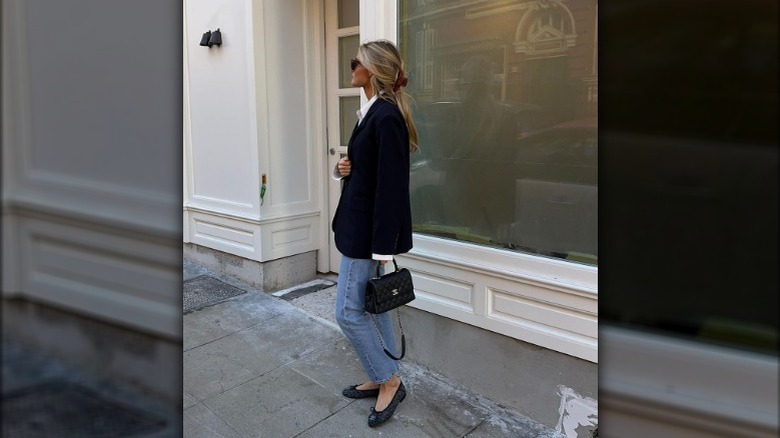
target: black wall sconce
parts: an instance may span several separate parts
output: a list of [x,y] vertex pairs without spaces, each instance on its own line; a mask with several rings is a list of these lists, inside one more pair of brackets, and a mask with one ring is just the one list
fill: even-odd
[[221,33],[218,27],[218,29],[212,32],[210,30],[204,33],[199,44],[201,46],[205,46],[210,48],[215,45],[220,47],[222,43]]

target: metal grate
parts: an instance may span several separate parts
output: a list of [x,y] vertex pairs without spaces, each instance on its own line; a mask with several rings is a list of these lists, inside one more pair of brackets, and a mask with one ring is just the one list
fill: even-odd
[[166,427],[165,420],[109,399],[85,387],[63,382],[49,382],[2,395],[2,436],[11,438],[66,437],[100,437],[104,438],[123,437],[160,431]]
[[184,282],[183,289],[183,310],[185,314],[216,304],[226,299],[246,293],[245,291],[225,283],[209,276],[203,275]]

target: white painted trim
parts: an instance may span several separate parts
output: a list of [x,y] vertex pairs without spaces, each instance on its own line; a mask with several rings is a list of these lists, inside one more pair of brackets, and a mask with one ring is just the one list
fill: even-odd
[[2,194],[0,200],[2,208],[2,297],[17,296],[21,291],[21,284],[19,254],[19,233],[16,212],[13,207],[17,183],[21,150],[29,145],[29,114],[28,81],[26,51],[26,20],[24,16],[24,1],[12,0],[2,0],[2,26],[3,31],[2,46],[2,91],[2,142],[2,159],[0,163],[2,167]]
[[24,295],[84,314],[176,340],[181,340],[180,247],[174,244],[178,239],[160,239],[151,235],[129,234],[125,228],[91,227],[83,223],[55,219],[47,215],[19,218],[20,248],[19,256]]
[[632,436],[636,426],[640,424],[660,432],[668,427],[683,428],[724,436],[778,436],[778,358],[769,356],[601,324],[601,338],[608,347],[602,350],[600,368],[600,411],[605,419],[613,412],[624,420],[604,424],[605,436]]
[[233,216],[215,214],[211,211],[188,208],[184,213],[190,231],[189,242],[242,257],[261,262],[277,259],[319,249],[318,244],[320,240],[320,211],[303,214],[279,216],[254,220]]
[[326,77],[325,28],[325,10],[323,0],[316,1],[306,1],[304,5],[305,38],[307,50],[306,58],[308,63],[306,96],[309,110],[307,120],[313,167],[315,174],[311,181],[315,208],[321,212],[320,219],[318,252],[317,259],[317,272],[330,272],[330,261],[329,242],[330,224],[326,213],[328,206],[328,184],[322,181],[329,181],[330,175],[328,164]]
[[454,240],[449,240],[415,233],[413,241],[414,248],[409,255],[435,260],[439,263],[464,269],[485,273],[508,279],[515,279],[533,282],[539,282],[581,295],[596,298],[597,294],[597,268],[592,266],[501,249],[481,246]]
[[19,243],[19,230],[17,217],[13,211],[4,206],[2,216],[2,297],[10,297],[20,295],[22,291],[20,273],[19,252],[20,248]]
[[341,257],[332,238],[331,224],[341,192],[341,183],[333,180],[330,175],[341,154],[346,152],[346,145],[341,145],[340,130],[340,97],[357,97],[361,98],[361,104],[365,104],[367,100],[359,88],[352,87],[340,88],[340,72],[338,44],[339,38],[354,35],[360,35],[360,26],[338,29],[337,0],[326,0],[326,5],[323,17],[326,29],[325,38],[326,51],[331,50],[326,57],[325,86],[327,113],[327,147],[336,149],[336,155],[326,155],[326,160],[323,178],[326,188],[326,201],[323,212],[327,211],[327,222],[325,226],[328,238],[328,265],[325,272],[333,271],[337,273]]
[[[257,99],[248,99],[248,105],[247,110],[250,115],[248,119],[249,127],[250,153],[250,159],[259,165],[252,168],[251,180],[255,182],[255,186],[253,190],[254,198],[251,209],[252,214],[262,215],[263,206],[260,205],[260,196],[261,174],[268,173],[268,169],[264,170],[260,165],[261,157],[264,157],[267,166],[268,160],[268,126],[263,126],[260,122],[261,118],[260,111],[265,110],[261,120],[267,121],[267,99],[262,100],[260,105]],[[247,67],[248,94],[257,96],[258,83],[262,86],[262,93],[266,94],[264,71],[261,67],[263,78],[261,83],[258,75],[256,35],[255,9],[263,9],[252,0],[245,0],[245,36]],[[260,145],[260,128],[266,133],[265,142]],[[265,53],[263,49],[263,58]]]
[[104,222],[113,226],[171,237],[179,237],[181,232],[178,223],[178,217],[172,217],[180,202],[177,198],[157,192],[147,191],[125,186],[119,186],[71,176],[22,168],[23,172],[13,200],[14,204],[27,209],[50,212],[54,214],[73,217],[92,222]]
[[[270,159],[270,146],[271,142],[269,120],[268,81],[265,67],[266,63],[265,13],[264,8],[265,2],[258,0],[248,0],[251,4],[251,13],[247,14],[247,19],[252,21],[249,26],[252,51],[248,54],[252,60],[253,71],[250,79],[255,98],[250,100],[254,106],[255,124],[254,135],[256,139],[257,162],[258,176],[256,180],[258,201],[262,174],[270,175],[271,171],[269,167]],[[267,193],[262,207],[258,204],[258,212],[261,217],[271,204],[272,193]]]
[[[183,173],[183,206],[186,207],[189,203],[194,193],[192,145],[191,118],[189,76],[189,41],[187,37],[188,32],[187,19],[187,15],[186,0],[183,0],[183,92],[183,157],[182,161]],[[189,223],[183,213],[182,217],[183,243],[189,243]]]
[[[414,277],[417,297],[410,306],[580,358],[594,363],[598,362],[598,305],[594,274],[593,285],[577,281],[577,267],[565,266],[571,263],[480,247],[459,242],[414,235],[415,247],[410,253],[396,257],[400,265],[409,268]],[[419,240],[437,240],[441,242],[426,242],[428,250],[420,249]],[[518,260],[523,261],[516,266],[511,263]]]
[[27,22],[25,10],[26,3],[21,0],[4,0],[2,15],[3,21],[2,58],[2,103],[3,107],[2,142],[3,155],[2,166],[2,188],[3,206],[12,204],[19,183],[19,179],[25,167],[26,151],[30,149],[30,90],[27,53]]
[[364,42],[379,39],[386,39],[397,44],[398,12],[398,2],[394,0],[360,0],[360,25],[361,43]]

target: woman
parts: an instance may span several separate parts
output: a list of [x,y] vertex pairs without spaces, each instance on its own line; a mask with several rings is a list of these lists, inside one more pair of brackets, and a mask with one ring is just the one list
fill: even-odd
[[343,179],[342,193],[332,224],[336,246],[343,255],[339,273],[335,313],[337,322],[355,350],[370,380],[347,388],[342,393],[351,398],[378,397],[368,419],[368,426],[374,427],[388,420],[407,393],[397,373],[398,364],[384,353],[383,344],[391,351],[396,349],[391,314],[372,315],[364,310],[365,289],[368,280],[376,275],[377,269],[398,254],[408,252],[412,247],[411,214],[409,195],[410,152],[417,149],[417,132],[412,120],[408,97],[402,89],[407,83],[400,54],[392,42],[382,40],[363,43],[351,63],[353,87],[361,87],[369,100],[358,112],[358,122],[349,141],[347,157],[341,159],[334,170],[334,178]]

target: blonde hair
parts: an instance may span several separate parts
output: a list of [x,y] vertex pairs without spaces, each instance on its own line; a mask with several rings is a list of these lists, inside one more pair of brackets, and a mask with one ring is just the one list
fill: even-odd
[[403,89],[406,84],[404,64],[399,51],[393,43],[387,40],[377,40],[364,43],[357,49],[362,65],[372,74],[370,82],[374,91],[378,97],[396,105],[402,114],[409,132],[410,148],[411,153],[418,150],[418,133],[413,120],[410,102],[411,98]]

